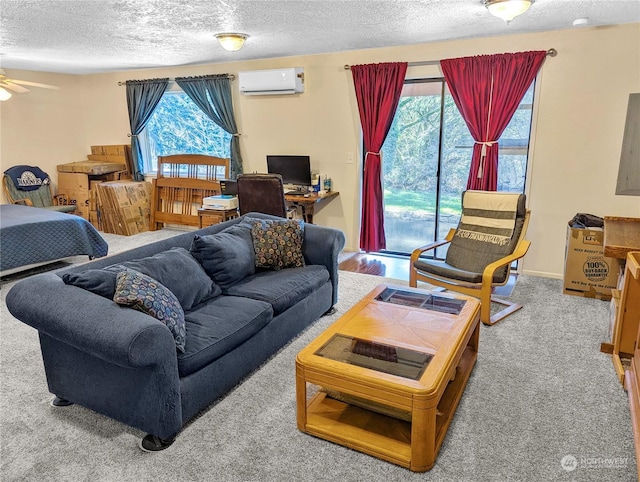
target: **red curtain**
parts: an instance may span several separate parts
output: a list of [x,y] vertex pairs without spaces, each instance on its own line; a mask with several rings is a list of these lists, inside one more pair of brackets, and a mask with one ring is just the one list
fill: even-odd
[[360,239],[360,248],[367,252],[376,252],[387,247],[384,230],[383,199],[381,176],[381,158],[380,151],[392,123],[401,93],[408,64],[404,63],[388,63],[357,65],[351,67],[363,134],[365,151],[362,202],[362,213]]
[[497,187],[498,163],[498,140],[515,112],[524,95],[538,72],[546,56],[546,51],[529,51],[531,52],[510,53],[442,60],[440,64],[453,98],[475,141],[467,187],[471,189],[495,191]]

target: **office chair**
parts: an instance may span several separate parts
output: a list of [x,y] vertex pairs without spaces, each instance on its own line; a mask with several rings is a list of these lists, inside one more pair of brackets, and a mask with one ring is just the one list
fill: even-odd
[[[521,305],[492,296],[492,287],[505,285],[509,279],[511,265],[514,261],[523,257],[529,249],[530,241],[524,239],[528,225],[530,213],[525,207],[526,198],[525,194],[481,191],[467,191],[462,194],[462,215],[457,228],[450,230],[445,239],[416,249],[412,253],[410,263],[410,286],[417,287],[417,282],[420,281],[479,298],[481,302],[480,320],[486,325],[492,325],[521,308]],[[444,261],[422,258],[424,253],[449,243],[448,250]],[[506,307],[491,316],[491,301]]]
[[257,212],[287,218],[287,206],[284,195],[284,188],[282,177],[278,174],[244,174],[237,177],[237,192],[240,215],[250,212]]

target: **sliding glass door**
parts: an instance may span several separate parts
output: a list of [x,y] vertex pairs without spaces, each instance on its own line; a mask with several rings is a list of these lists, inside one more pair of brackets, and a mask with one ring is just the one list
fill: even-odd
[[[415,248],[445,237],[449,229],[457,226],[461,212],[460,202],[462,193],[466,188],[472,151],[474,142],[453,100],[443,79],[406,80],[394,120],[382,150],[383,167],[384,215],[387,253],[408,254]],[[498,190],[518,192],[524,192],[533,92],[533,84],[500,140],[498,180]],[[441,249],[435,254],[440,258],[444,257],[445,251]]]

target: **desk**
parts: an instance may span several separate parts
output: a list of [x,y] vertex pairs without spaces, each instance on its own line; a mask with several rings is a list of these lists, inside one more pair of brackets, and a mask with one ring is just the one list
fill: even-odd
[[219,210],[200,208],[198,210],[199,228],[207,227],[212,225],[232,219],[238,217],[238,212],[237,208],[230,209],[226,210]]
[[301,206],[302,210],[303,218],[306,223],[313,224],[313,216],[316,209],[319,209],[332,199],[336,198],[340,192],[332,191],[321,196],[316,193],[309,193],[309,197],[306,197],[298,195],[285,194],[285,200],[295,206]]

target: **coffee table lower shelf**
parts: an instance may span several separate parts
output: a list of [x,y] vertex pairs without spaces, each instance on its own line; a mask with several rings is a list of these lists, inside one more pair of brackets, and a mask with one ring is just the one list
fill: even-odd
[[[435,432],[419,434],[425,439],[419,443],[412,439],[412,423],[362,408],[328,397],[325,392],[319,392],[307,403],[305,426],[299,428],[306,433],[368,454],[415,471],[427,471],[434,465],[435,459],[454,414],[477,358],[477,351],[469,345],[464,351],[456,368],[454,378],[448,384],[437,404],[435,420]],[[415,466],[416,458],[424,459],[424,455],[416,457],[415,451],[430,446],[434,448],[433,453],[427,455],[428,464]],[[423,442],[430,437],[435,437],[433,444]],[[313,383],[313,379],[306,379],[308,383]]]

